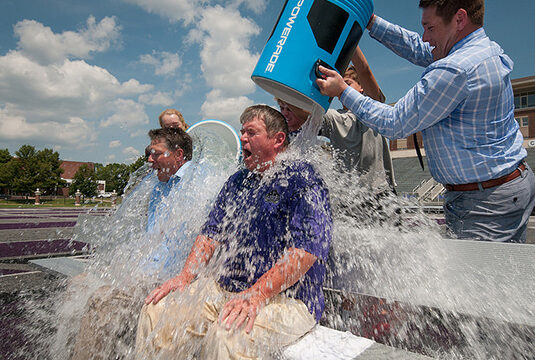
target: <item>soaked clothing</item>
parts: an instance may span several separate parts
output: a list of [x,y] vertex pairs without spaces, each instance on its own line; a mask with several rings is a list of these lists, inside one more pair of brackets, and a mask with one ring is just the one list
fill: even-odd
[[221,191],[201,233],[221,243],[218,256],[223,262],[223,269],[219,276],[218,283],[225,291],[240,292],[249,288],[281,258],[289,248],[298,248],[316,256],[317,260],[305,275],[295,284],[283,292],[286,296],[303,301],[318,322],[324,309],[324,298],[322,287],[325,276],[325,265],[330,247],[332,232],[332,219],[328,191],[323,181],[310,164],[303,162],[295,162],[287,166],[283,164],[277,168],[260,175],[244,169],[231,176]]
[[[155,286],[151,283],[147,284],[142,282],[127,289],[120,289],[107,285],[101,287],[91,295],[87,303],[81,321],[80,330],[76,337],[72,360],[121,358],[133,344],[139,312],[142,304],[142,298]],[[168,278],[177,273],[182,266],[186,255],[178,246],[173,246],[172,241],[177,241],[175,237],[168,237],[166,229],[161,226],[168,222],[173,203],[172,196],[179,190],[180,182],[190,164],[186,163],[166,182],[156,181],[150,197],[147,213],[146,236],[155,236],[158,240],[162,240],[156,248],[140,264],[144,274],[149,277]],[[144,181],[155,181],[150,177],[145,177]],[[81,281],[74,277],[73,281]]]
[[[166,235],[166,229],[161,228],[161,225],[168,224],[170,208],[174,205],[169,195],[173,188],[173,193],[181,190],[176,188],[180,183],[181,178],[185,175],[187,170],[190,166],[190,162],[186,162],[170,178],[167,182],[158,181],[151,193],[148,208],[146,230],[147,234],[162,234],[162,242],[151,252],[143,266],[146,275],[150,276],[157,274],[160,279],[166,279],[175,275],[181,268],[187,255],[185,252],[179,250],[175,243],[177,240]],[[182,229],[178,229],[174,234],[180,234]],[[183,224],[177,224],[178,227]]]
[[138,332],[136,338],[136,359],[186,359],[195,354],[195,359],[210,360],[245,360],[278,358],[275,354],[284,347],[294,343],[314,327],[316,322],[303,302],[280,295],[275,296],[268,304],[260,309],[250,333],[246,333],[243,325],[239,330],[227,331],[217,320],[225,303],[232,299],[233,293],[223,290],[215,281],[205,278],[200,278],[195,281],[183,292],[172,292],[155,305],[151,304],[143,306],[138,325]]
[[341,110],[328,110],[323,117],[323,123],[321,131],[321,135],[325,136],[330,139],[331,145],[335,149],[337,158],[341,161],[343,166],[348,170],[356,169],[360,173],[362,182],[370,186],[378,193],[391,189],[395,186],[393,166],[388,143],[386,139],[368,126],[357,120],[356,116],[351,111],[339,109]]

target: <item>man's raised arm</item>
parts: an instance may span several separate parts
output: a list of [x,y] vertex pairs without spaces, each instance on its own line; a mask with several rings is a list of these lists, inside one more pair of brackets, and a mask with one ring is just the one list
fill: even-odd
[[365,94],[373,99],[381,102],[385,102],[385,97],[380,88],[376,80],[366,59],[359,46],[358,45],[353,54],[352,58],[352,62],[355,68],[357,74],[358,80]]
[[163,298],[172,291],[178,290],[183,291],[186,286],[188,286],[198,273],[200,267],[208,262],[211,258],[218,244],[215,240],[203,235],[199,235],[196,239],[188,256],[182,270],[179,275],[167,281],[149,294],[145,300],[146,305],[152,302],[155,305]]

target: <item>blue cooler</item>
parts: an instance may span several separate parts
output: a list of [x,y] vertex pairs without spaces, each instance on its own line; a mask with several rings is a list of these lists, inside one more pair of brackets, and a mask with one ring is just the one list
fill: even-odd
[[311,112],[314,104],[320,105],[325,111],[329,108],[332,98],[321,95],[315,81],[319,74],[317,68],[319,64],[332,68],[341,73],[345,71],[353,53],[373,12],[373,0],[287,0],[252,75],[252,81],[276,97],[296,106]]

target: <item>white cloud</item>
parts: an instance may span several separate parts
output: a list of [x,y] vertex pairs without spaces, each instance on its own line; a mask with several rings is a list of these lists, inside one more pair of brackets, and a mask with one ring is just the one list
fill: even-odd
[[129,99],[118,99],[114,101],[115,113],[105,120],[101,122],[100,126],[106,128],[114,125],[118,125],[123,128],[132,128],[138,125],[148,124],[149,120],[148,116],[145,111],[144,105]]
[[85,60],[71,60],[70,56],[85,57],[96,51],[105,51],[118,39],[120,28],[116,25],[115,18],[105,18],[97,23],[94,17],[88,17],[87,27],[77,32],[67,31],[55,35],[50,28],[32,20],[25,20],[15,24],[15,35],[19,37],[18,49],[9,51],[0,57],[0,138],[7,140],[22,141],[49,141],[76,147],[93,146],[98,134],[95,124],[99,119],[107,119],[101,123],[107,127],[116,124],[127,126],[134,126],[148,122],[143,105],[131,99],[152,91],[154,85],[142,84],[136,79],[121,82],[104,68],[88,64]]
[[122,83],[105,69],[97,66],[91,65],[82,60],[71,60],[64,58],[62,62],[44,65],[29,57],[23,50],[11,50],[5,55],[0,57],[0,104],[10,109],[10,114],[16,114],[25,118],[27,122],[34,123],[43,121],[68,122],[71,117],[80,117],[86,119],[101,117],[113,110],[114,101],[119,98],[139,95],[151,90],[153,85],[141,84],[135,78]]
[[17,23],[14,27],[14,34],[19,37],[18,48],[24,55],[44,65],[52,63],[61,63],[66,58],[70,57],[85,58],[89,57],[92,52],[97,52],[106,51],[110,46],[118,41],[120,33],[121,27],[117,25],[115,17],[106,17],[97,23],[94,17],[90,16],[87,21],[87,27],[76,32],[68,31],[58,34],[53,33],[51,28],[33,20],[24,20]]
[[145,54],[140,56],[140,63],[146,64],[154,66],[155,70],[155,75],[167,76],[171,76],[175,75],[177,69],[181,66],[182,62],[180,56],[176,53],[165,52],[161,52],[153,51],[153,54]]
[[248,50],[252,36],[257,35],[260,30],[256,24],[240,15],[236,9],[215,6],[207,9],[202,13],[202,18],[198,25],[200,30],[204,32],[204,37],[200,40],[202,48],[201,53],[201,68],[206,82],[214,89],[220,90],[230,97],[243,95],[254,92],[255,88],[250,76],[260,54],[253,54]]
[[172,97],[172,94],[165,92],[156,92],[158,93],[144,94],[140,95],[138,99],[139,102],[144,104],[151,105],[159,105],[167,107],[174,103],[174,101]]
[[239,120],[240,115],[246,107],[253,105],[253,101],[246,96],[230,97],[223,96],[218,90],[213,90],[207,95],[207,99],[203,104],[201,110],[203,114],[204,118],[222,120],[227,122],[237,129],[241,127]]
[[140,155],[140,152],[136,149],[135,148],[130,146],[130,147],[125,148],[122,150],[122,154],[126,156],[127,161],[133,161],[137,159]]
[[12,113],[8,108],[0,108],[0,139],[6,140],[27,141],[32,139],[47,142],[59,144],[81,146],[87,142],[91,142],[95,140],[95,131],[86,121],[79,117],[70,117],[67,122],[48,121],[36,123],[29,123],[25,117]]
[[114,140],[109,143],[109,148],[115,148],[121,146],[121,141],[119,140]]
[[220,6],[215,6],[204,10],[197,29],[190,33],[190,40],[201,43],[201,67],[205,80],[212,90],[208,93],[205,101],[201,107],[201,113],[204,118],[215,118],[227,121],[238,126],[238,118],[245,107],[252,104],[252,100],[244,96],[255,91],[255,86],[250,77],[259,55],[254,53],[249,50],[251,38],[259,33],[259,27],[251,21],[241,16],[240,12],[232,7],[224,8]]
[[115,160],[116,159],[116,155],[115,154],[111,154],[107,156],[106,155],[106,160],[109,162],[111,162]]
[[123,0],[124,2],[134,4],[140,6],[150,13],[153,13],[168,19],[173,22],[178,22],[182,21],[187,24],[191,23],[194,19],[200,7],[205,1],[201,0]]
[[233,0],[230,6],[234,7],[238,7],[242,5],[243,5],[250,10],[256,13],[257,14],[259,14],[264,11],[266,7],[267,1],[263,0]]
[[[204,0],[191,1],[183,0],[122,0],[140,6],[149,12],[157,14],[174,22],[182,21],[190,28],[185,44],[200,43],[201,71],[206,82],[210,89],[201,108],[201,115],[206,118],[212,117],[236,122],[237,118],[246,106],[253,103],[246,95],[254,92],[256,88],[250,77],[259,56],[250,50],[252,38],[260,33],[259,27],[251,20],[241,15],[239,8],[244,7],[256,13],[260,13],[266,8],[265,0],[220,0],[216,1]],[[147,63],[152,64],[157,68],[160,63],[158,59],[151,55],[147,55],[142,59]]]
[[[145,128],[141,129],[139,129],[136,131],[130,133],[130,136],[133,137],[140,137],[142,136],[147,138],[148,140],[147,134],[148,136],[148,130]],[[159,128],[158,120],[156,119],[157,120],[153,123],[155,124],[150,125],[149,128]]]

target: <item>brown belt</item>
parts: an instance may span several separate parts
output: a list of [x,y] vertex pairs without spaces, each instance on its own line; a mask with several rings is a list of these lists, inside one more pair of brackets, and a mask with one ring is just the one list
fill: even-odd
[[520,176],[522,171],[526,170],[526,165],[522,162],[514,171],[509,174],[503,176],[498,178],[485,181],[478,183],[472,183],[456,185],[447,184],[443,186],[449,191],[474,191],[480,189],[479,184],[484,189],[490,188],[501,185],[510,181]]

